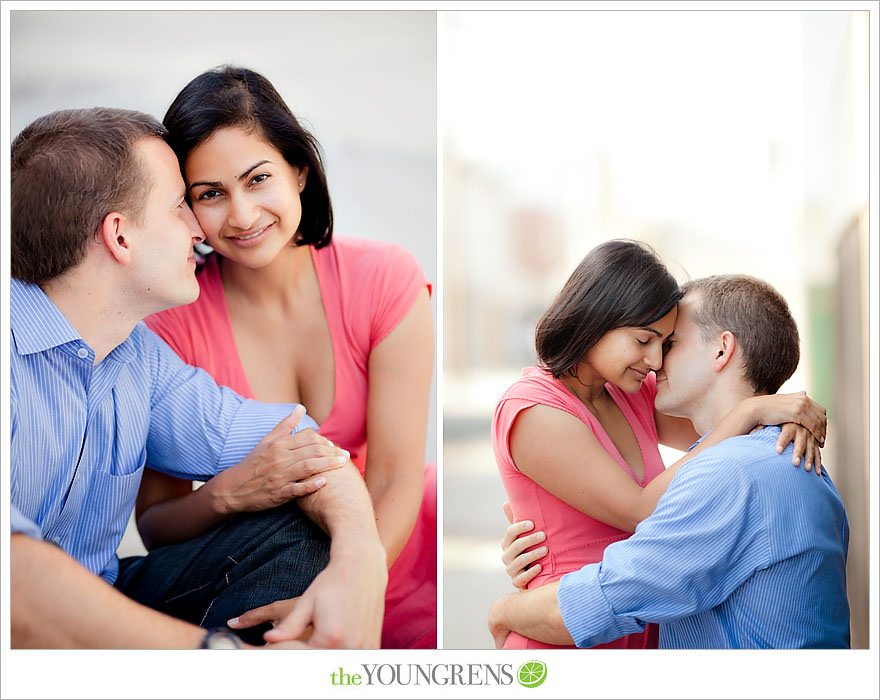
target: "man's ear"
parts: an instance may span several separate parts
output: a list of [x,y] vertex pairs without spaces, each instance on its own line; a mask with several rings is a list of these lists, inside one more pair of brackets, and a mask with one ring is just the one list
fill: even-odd
[[716,347],[713,367],[716,372],[723,370],[731,360],[738,346],[735,335],[729,331],[725,331],[720,334],[716,340]]
[[125,265],[129,264],[131,257],[129,226],[129,220],[123,213],[113,211],[104,217],[98,232],[98,241],[119,264]]

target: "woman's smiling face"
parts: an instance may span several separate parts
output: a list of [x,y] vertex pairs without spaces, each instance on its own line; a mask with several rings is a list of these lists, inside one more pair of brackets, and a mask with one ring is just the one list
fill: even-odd
[[237,127],[226,127],[217,130],[190,151],[185,163],[184,174],[193,210],[205,234],[206,242],[224,257],[251,268],[261,267],[271,262],[283,248],[290,245],[299,227],[301,216],[300,193],[305,185],[308,169],[291,166],[279,151],[256,133]]
[[633,393],[639,390],[648,372],[657,370],[662,366],[664,341],[673,333],[678,309],[674,308],[657,321],[644,327],[620,327],[607,332],[587,353],[583,361],[594,373],[628,393]]

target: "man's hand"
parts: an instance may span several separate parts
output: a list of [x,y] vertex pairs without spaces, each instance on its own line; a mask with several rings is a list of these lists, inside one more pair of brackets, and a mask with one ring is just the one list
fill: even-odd
[[502,649],[511,631],[507,623],[504,613],[504,607],[507,601],[513,594],[509,594],[496,600],[490,608],[488,622],[489,631],[493,638],[496,649]]
[[331,563],[315,579],[302,596],[277,602],[251,610],[228,622],[232,629],[240,629],[270,621],[275,627],[263,635],[268,644],[293,640],[308,640],[310,646],[325,648],[378,648],[380,644],[387,576],[384,550],[379,547],[370,555],[365,551],[352,556],[341,553],[335,557],[331,554]]
[[488,627],[497,648],[501,648],[512,631],[531,639],[554,645],[570,645],[574,643],[564,624],[557,602],[558,581],[553,581],[543,586],[525,591],[516,592],[503,596],[495,601],[489,610]]
[[[233,629],[244,629],[268,622],[274,627],[290,614],[299,598],[294,597],[287,599],[279,600],[264,606],[252,609],[235,618],[227,621],[228,626]],[[310,626],[299,639],[304,641],[310,636],[312,629]]]
[[384,599],[387,576],[385,551],[380,546],[373,557],[331,557],[331,563],[316,578],[281,622],[263,636],[269,643],[301,638],[310,623],[314,628],[309,640],[310,645],[323,648],[379,648],[384,610]]
[[266,510],[283,504],[294,498],[312,493],[327,483],[320,473],[340,468],[348,462],[349,453],[335,446],[327,439],[310,429],[291,434],[290,432],[302,418],[305,412],[302,406],[298,407],[271,430],[241,462],[210,479],[202,488],[209,490],[217,512],[228,515],[236,513]]

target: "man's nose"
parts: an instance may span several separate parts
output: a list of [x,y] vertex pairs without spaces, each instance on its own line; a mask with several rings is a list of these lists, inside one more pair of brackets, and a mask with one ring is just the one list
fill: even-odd
[[183,218],[189,230],[194,244],[204,241],[205,237],[198,221],[188,204],[184,203],[184,207]]
[[651,369],[655,371],[661,367],[663,358],[662,347],[659,343],[650,343],[645,358],[646,363]]

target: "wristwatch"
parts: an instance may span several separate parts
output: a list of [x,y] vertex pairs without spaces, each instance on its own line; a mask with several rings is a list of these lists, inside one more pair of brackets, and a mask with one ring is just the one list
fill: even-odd
[[220,627],[208,629],[199,649],[242,649],[243,645],[242,640],[236,635],[227,629]]

